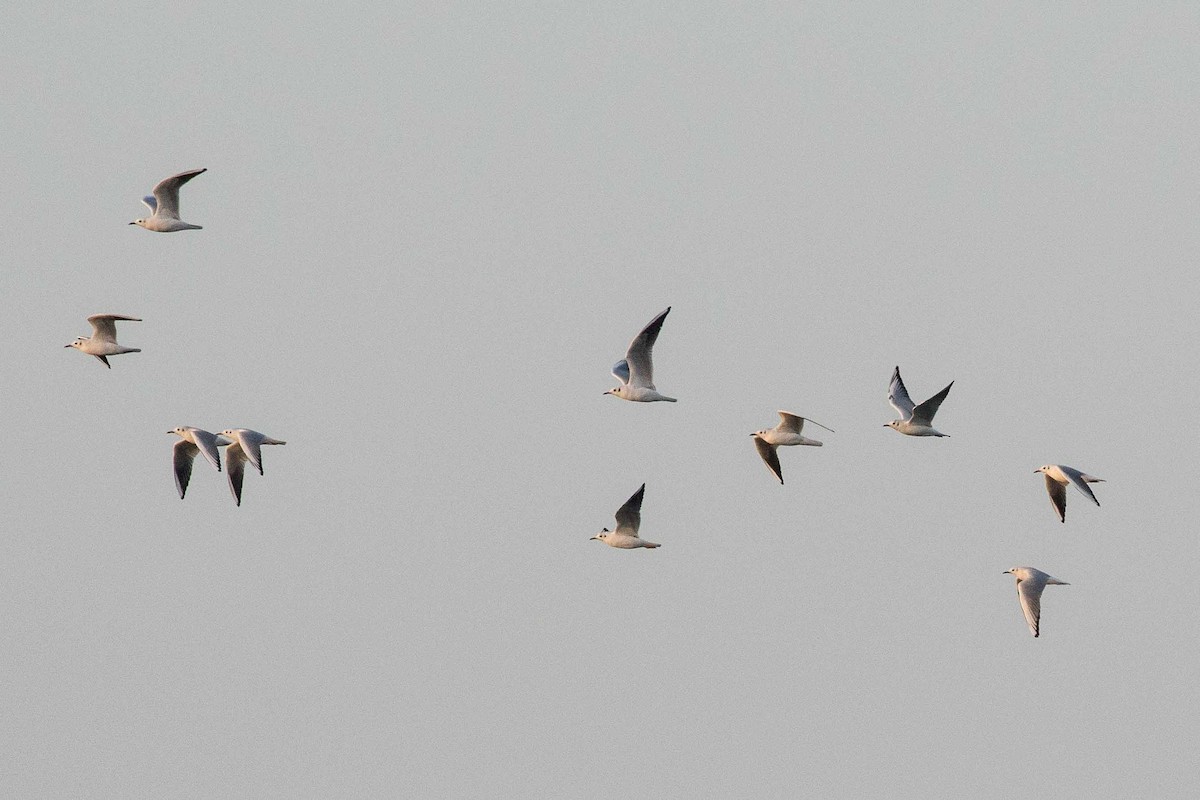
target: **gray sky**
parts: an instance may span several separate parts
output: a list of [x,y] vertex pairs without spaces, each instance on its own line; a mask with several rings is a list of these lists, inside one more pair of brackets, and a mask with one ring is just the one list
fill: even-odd
[[[322,10],[234,3],[134,9],[12,7],[0,29],[6,112],[0,115],[8,415],[0,562],[3,794],[24,797],[578,797],[1007,796],[1034,780],[1059,797],[1194,797],[1198,698],[1195,360],[1200,11],[1185,4],[770,5],[610,4],[589,10],[533,4],[332,5]],[[170,427],[250,427],[279,438],[235,508],[223,477],[200,463],[182,503],[170,477]],[[657,385],[678,404],[634,404],[602,396],[632,334],[671,304],[656,350]],[[824,447],[783,450],[784,487],[763,468],[747,434],[773,424],[781,407],[834,427]],[[918,402],[956,381],[936,421],[951,439],[917,440],[888,431],[887,379],[897,363]],[[206,230],[159,236],[127,225],[157,179],[197,166],[210,170],[184,187],[181,216]],[[120,337],[143,353],[112,358],[113,370],[64,347],[97,311],[141,316]],[[624,552],[588,541],[644,480],[643,533],[662,549]],[[1060,525],[1035,467],[1063,462],[1104,478],[1098,509],[1073,492]],[[1007,567],[1031,564],[1073,584],[1046,590],[1040,640],[1029,637]]]

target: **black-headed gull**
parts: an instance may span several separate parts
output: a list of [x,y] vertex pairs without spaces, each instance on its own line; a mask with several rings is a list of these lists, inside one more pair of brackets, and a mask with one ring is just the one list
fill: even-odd
[[97,314],[87,317],[87,321],[91,324],[94,332],[90,338],[77,337],[75,341],[64,347],[72,347],[95,357],[111,369],[107,356],[127,353],[142,352],[137,348],[130,348],[119,345],[116,340],[116,321],[143,321],[139,318],[113,314]]
[[182,185],[196,176],[206,171],[206,167],[177,174],[160,181],[154,188],[152,194],[143,198],[143,203],[151,210],[151,217],[135,220],[129,224],[136,225],[155,232],[172,232],[202,229],[202,226],[192,224],[182,221],[179,216],[179,190]]
[[804,437],[801,433],[806,420],[831,432],[835,431],[819,423],[786,411],[777,411],[782,421],[774,428],[759,431],[750,435],[756,439],[754,443],[759,454],[767,466],[782,484],[784,483],[777,451],[778,446],[823,446],[822,442]]
[[662,327],[664,320],[672,308],[668,307],[645,326],[629,345],[625,358],[614,365],[612,372],[623,384],[605,393],[630,401],[645,402],[665,401],[670,402],[677,402],[675,398],[668,397],[659,393],[653,383],[652,349]]
[[219,434],[233,441],[226,448],[226,467],[230,489],[239,507],[244,475],[244,466],[247,461],[263,475],[260,445],[286,445],[284,441],[274,439],[258,432],[248,429],[226,429]]
[[888,398],[890,403],[902,417],[898,420],[894,420],[885,425],[903,434],[911,436],[924,436],[945,437],[949,436],[932,428],[932,420],[953,385],[953,381],[939,393],[918,405],[914,405],[907,392],[897,366],[894,371],[889,388]]
[[1087,483],[1105,482],[1104,480],[1085,474],[1078,470],[1064,465],[1045,465],[1035,470],[1035,473],[1044,473],[1046,486],[1052,504],[1061,521],[1065,524],[1066,500],[1066,487],[1069,483],[1091,500],[1099,507],[1100,504]]
[[638,534],[640,526],[641,517],[640,512],[645,490],[645,483],[618,510],[615,515],[617,526],[616,531],[610,531],[606,528],[590,539],[602,541],[612,547],[624,549],[646,548],[651,549],[660,547],[660,544],[650,542],[640,538]]
[[1031,632],[1034,637],[1039,637],[1040,607],[1040,599],[1046,585],[1070,585],[1033,567],[1015,567],[1008,570],[1003,574],[1011,574],[1015,577],[1017,590],[1022,609]]
[[218,447],[229,443],[215,434],[192,426],[181,426],[167,432],[179,436],[180,440],[173,446],[173,466],[176,483],[180,498],[184,498],[192,472],[195,457],[199,452],[218,472],[222,471]]

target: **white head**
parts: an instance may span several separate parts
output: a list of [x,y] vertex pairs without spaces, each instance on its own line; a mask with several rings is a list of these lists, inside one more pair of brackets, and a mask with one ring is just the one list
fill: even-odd
[[1028,577],[1027,574],[1027,569],[1023,567],[1014,567],[1005,571],[1003,574],[1011,574],[1019,581]]
[[900,420],[894,420],[886,423],[885,427],[890,427],[897,430],[902,421]]
[[590,541],[591,540],[595,540],[606,541],[611,532],[607,528],[603,528],[601,532],[595,536],[591,537]]
[[1051,469],[1052,465],[1044,465],[1035,470],[1035,474],[1038,473],[1045,473]]
[[178,427],[166,432],[169,434],[175,434],[185,438],[188,429],[182,427]]
[[606,395],[613,395],[619,397],[624,397],[627,391],[627,387],[623,385],[610,390],[603,393]]

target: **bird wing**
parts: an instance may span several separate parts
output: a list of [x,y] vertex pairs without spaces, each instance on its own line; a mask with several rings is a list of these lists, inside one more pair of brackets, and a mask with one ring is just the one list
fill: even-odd
[[253,467],[259,471],[260,475],[264,474],[261,464],[261,443],[265,437],[258,432],[246,429],[236,429],[237,441],[240,446],[245,458],[250,462]]
[[142,198],[143,204],[147,206],[152,215],[156,212],[158,204],[156,198],[152,195],[148,195]]
[[621,381],[622,384],[628,384],[630,377],[630,368],[627,360],[623,359],[615,363],[612,369],[612,374]]
[[226,463],[229,486],[237,504],[240,508],[240,500],[242,491],[244,472],[244,465],[247,459],[245,453],[237,442],[235,442],[226,447]]
[[86,318],[94,329],[93,340],[116,343],[116,330],[115,321],[119,320],[134,321],[142,321],[141,319],[127,316],[112,314],[95,314]]
[[630,344],[626,354],[626,361],[630,373],[628,383],[632,386],[654,389],[653,379],[652,350],[665,319],[672,308],[668,307],[643,328]]
[[931,425],[934,417],[937,411],[949,392],[953,384],[953,380],[950,384],[937,394],[917,406],[913,410],[911,419],[915,424]]
[[777,447],[770,444],[757,435],[753,435],[754,442],[759,455],[771,471],[783,485],[783,481],[780,463],[778,457]]
[[[1085,480],[1085,475],[1078,470],[1067,466],[1059,465],[1060,469],[1074,487],[1094,502],[1098,506],[1100,505],[1097,499]],[[1065,487],[1061,490],[1065,495]]]
[[894,371],[889,387],[888,399],[893,408],[900,414],[902,419],[907,420],[913,415],[914,405],[908,394],[897,365]]
[[637,537],[640,526],[640,511],[644,495],[645,483],[619,508],[615,515],[617,523],[615,533]]
[[1039,637],[1040,605],[1040,598],[1044,587],[1043,583],[1027,579],[1017,581],[1017,590],[1023,613],[1034,637]]
[[794,433],[798,435],[802,433],[803,426],[806,421],[831,432],[835,432],[833,430],[808,418],[802,417],[779,409],[778,413],[781,419],[778,429]]
[[221,467],[219,451],[219,441],[216,434],[196,428],[192,428],[191,433],[194,440],[199,451],[212,466],[220,473]]
[[183,499],[192,473],[194,458],[198,450],[195,444],[181,438],[173,447],[173,465],[176,484],[181,500]]
[[154,213],[161,218],[168,218],[179,219],[179,190],[182,185],[196,176],[206,171],[206,168],[177,174],[162,180],[153,188],[153,196],[155,200],[155,206]]
[[1065,523],[1066,500],[1066,487],[1048,474],[1044,474],[1046,486],[1050,499],[1055,510],[1060,517],[1060,521]]

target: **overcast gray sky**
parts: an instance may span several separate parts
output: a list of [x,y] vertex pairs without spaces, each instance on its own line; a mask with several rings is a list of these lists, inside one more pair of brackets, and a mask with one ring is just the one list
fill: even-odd
[[[1196,797],[1197,684],[1196,397],[1200,11],[1188,4],[651,4],[436,4],[249,4],[12,6],[0,26],[5,112],[0,117],[7,375],[4,537],[0,537],[2,791],[12,797],[1010,797],[1034,782],[1057,797]],[[222,476],[200,463],[182,503],[171,479],[171,427],[250,427],[279,438],[235,507]],[[657,386],[678,404],[634,404],[601,395],[634,332],[671,304],[655,353]],[[822,447],[783,450],[784,487],[761,464],[747,434],[772,424],[784,408],[834,427]],[[949,439],[912,439],[888,430],[887,380],[897,363],[918,402],[956,380],[936,420]],[[182,192],[182,217],[205,230],[160,236],[128,225],[159,178],[207,166]],[[113,370],[64,347],[97,311],[142,316],[119,332],[140,353],[111,358]],[[662,549],[619,552],[588,540],[644,481],[643,533]],[[1098,509],[1073,492],[1060,525],[1035,467],[1064,462],[1100,477]],[[1028,635],[1007,567],[1034,565],[1072,584],[1045,591],[1041,639]]]

